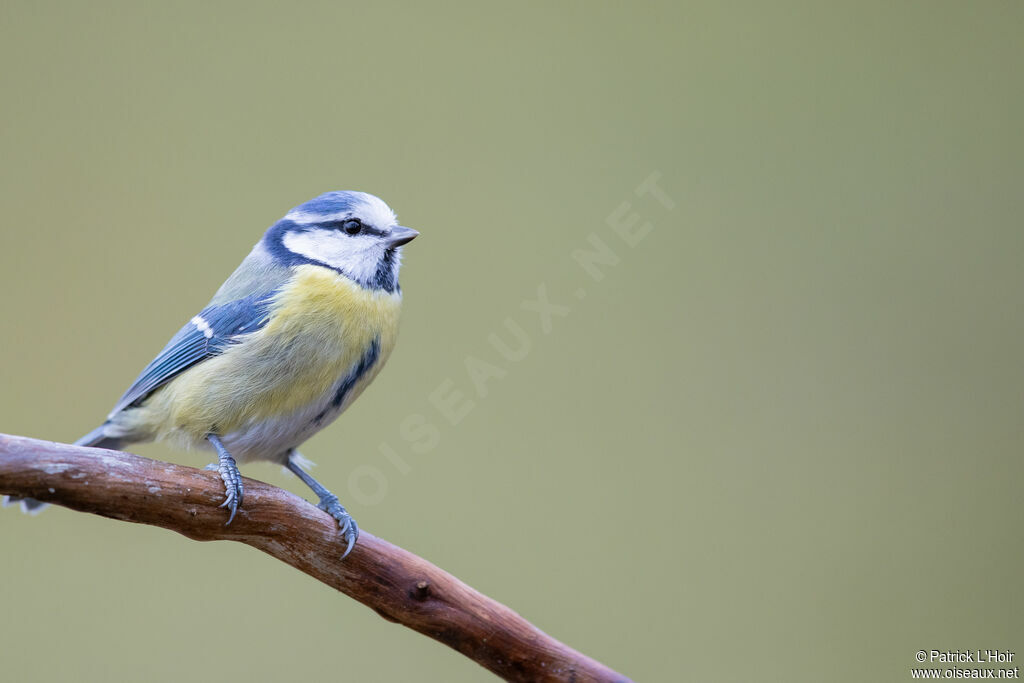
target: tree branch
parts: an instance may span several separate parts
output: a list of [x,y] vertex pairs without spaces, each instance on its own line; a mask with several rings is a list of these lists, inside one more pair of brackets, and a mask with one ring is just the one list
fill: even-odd
[[167,528],[197,541],[230,540],[253,546],[369,606],[384,617],[440,641],[509,681],[628,681],[625,677],[543,633],[509,608],[485,596],[425,560],[364,531],[349,558],[340,560],[344,547],[334,518],[288,491],[246,478],[244,504],[231,526],[225,526],[226,512],[218,507],[225,495],[218,473],[152,460],[127,453],[68,445],[0,434],[0,494],[30,497],[109,518]]

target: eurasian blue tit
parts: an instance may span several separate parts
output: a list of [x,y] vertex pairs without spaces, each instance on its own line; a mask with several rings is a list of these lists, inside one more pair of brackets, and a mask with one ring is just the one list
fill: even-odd
[[[117,449],[129,444],[158,440],[186,449],[214,449],[219,461],[213,465],[225,484],[229,525],[242,503],[244,492],[236,461],[268,460],[281,463],[315,492],[321,507],[335,518],[347,543],[346,557],[358,538],[358,526],[336,497],[307,473],[296,447],[336,419],[377,376],[395,345],[402,296],[398,281],[402,247],[419,233],[397,224],[394,212],[380,199],[364,192],[328,192],[294,208],[271,227],[206,306],[182,328],[130,386],[103,424],[77,441],[78,445]],[[22,499],[23,510],[32,511],[45,505],[31,499]]]

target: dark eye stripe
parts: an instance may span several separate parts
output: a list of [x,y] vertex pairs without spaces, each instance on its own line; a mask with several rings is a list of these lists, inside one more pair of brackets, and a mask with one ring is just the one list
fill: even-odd
[[[340,231],[348,233],[346,229],[347,224],[354,220],[359,220],[350,218],[343,220],[326,222],[321,224],[321,227]],[[366,224],[360,222],[360,230],[355,233],[348,234],[367,234],[377,236],[383,236],[384,232]]]

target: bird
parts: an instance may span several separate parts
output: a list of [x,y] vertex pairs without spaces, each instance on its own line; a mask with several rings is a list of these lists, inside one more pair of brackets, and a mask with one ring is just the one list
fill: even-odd
[[[336,419],[376,377],[395,346],[402,299],[399,275],[403,247],[420,233],[398,224],[396,215],[382,199],[362,191],[330,191],[295,207],[274,223],[204,308],[182,327],[129,387],[101,425],[76,441],[76,445],[112,449],[157,440],[185,450],[214,450],[218,461],[206,467],[219,473],[225,489],[226,524],[230,524],[243,504],[244,488],[237,464],[260,460],[280,463],[304,482],[319,498],[318,506],[335,518],[346,546],[342,559],[350,555],[360,529],[338,498],[306,472],[309,462],[297,450],[301,444]],[[24,512],[37,513],[47,504],[31,498],[5,497],[3,504],[20,503]]]

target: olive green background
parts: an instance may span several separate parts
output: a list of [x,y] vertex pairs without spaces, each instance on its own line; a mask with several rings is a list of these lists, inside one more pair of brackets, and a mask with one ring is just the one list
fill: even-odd
[[[94,427],[141,368],[205,302],[266,228],[292,206],[331,188],[380,194],[422,236],[405,249],[405,308],[399,344],[386,370],[346,415],[302,449],[366,529],[420,554],[523,614],[544,630],[640,681],[908,681],[917,650],[997,648],[1024,654],[1022,516],[1024,273],[1022,93],[1024,6],[1016,2],[374,4],[32,3],[6,1],[0,10],[2,119],[0,431],[70,441]],[[0,511],[0,672],[9,681],[488,680],[479,666],[248,547],[229,543],[198,544],[169,532],[53,509],[36,518]],[[596,282],[571,254],[599,238],[619,259]],[[475,402],[455,426],[428,398],[441,385]],[[493,333],[512,344],[510,318],[531,340],[524,359],[507,361],[487,341]],[[437,445],[404,439],[402,421],[417,414],[436,429]],[[244,473],[310,495],[276,466],[254,463]],[[540,287],[567,312],[544,323],[528,306]],[[201,466],[207,457],[140,445],[139,454]],[[674,207],[635,189],[653,173]],[[631,247],[610,227],[628,219],[644,238]],[[466,370],[490,363],[482,398]]]

